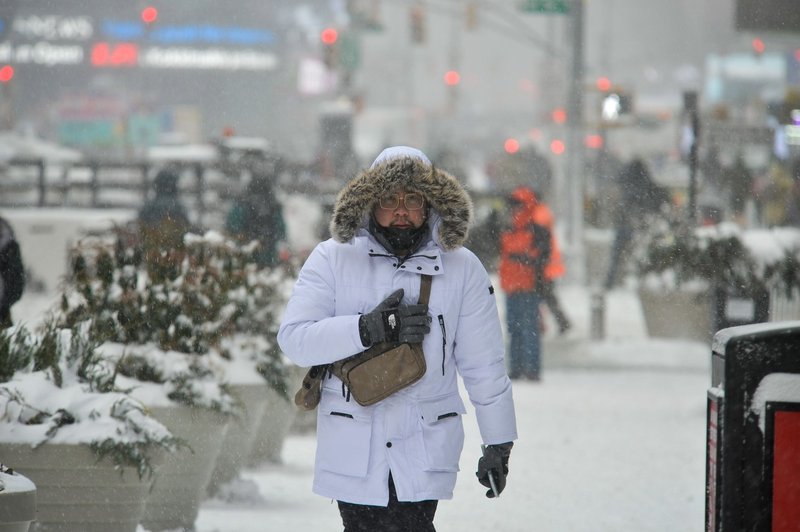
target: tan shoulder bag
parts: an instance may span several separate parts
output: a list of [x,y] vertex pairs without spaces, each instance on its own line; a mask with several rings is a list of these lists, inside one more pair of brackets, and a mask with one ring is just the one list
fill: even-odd
[[[328,371],[342,380],[351,396],[362,406],[372,405],[421,379],[426,371],[425,357],[421,344],[400,344],[385,342],[372,346],[363,352],[326,366],[315,366],[310,369],[295,397],[295,402],[301,409],[310,410],[316,407],[320,400],[322,379]],[[419,303],[428,305],[432,280],[431,275],[421,275]]]

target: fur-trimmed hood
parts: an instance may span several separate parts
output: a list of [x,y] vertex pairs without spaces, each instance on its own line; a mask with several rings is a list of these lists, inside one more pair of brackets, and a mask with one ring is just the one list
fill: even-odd
[[466,239],[469,226],[472,220],[472,203],[470,197],[455,177],[433,166],[421,151],[402,146],[385,149],[369,169],[363,171],[351,180],[338,195],[330,224],[331,236],[340,243],[350,242],[360,228],[366,228],[373,208],[379,197],[400,188],[419,192],[425,197],[429,208],[428,221],[434,239],[444,250],[449,251],[461,247]]

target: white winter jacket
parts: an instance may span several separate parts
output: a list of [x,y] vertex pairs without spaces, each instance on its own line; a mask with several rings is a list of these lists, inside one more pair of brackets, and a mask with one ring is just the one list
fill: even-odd
[[[359,314],[368,312],[399,287],[404,289],[403,304],[417,303],[422,273],[433,276],[429,305],[432,327],[423,344],[428,371],[420,381],[372,406],[362,407],[349,397],[339,379],[332,376],[325,378],[317,418],[317,449],[313,491],[319,495],[350,503],[387,506],[388,502],[388,478],[391,470],[399,501],[451,499],[464,441],[462,415],[467,412],[458,391],[456,373],[460,374],[475,410],[482,439],[485,444],[505,443],[517,438],[511,383],[504,366],[504,345],[493,289],[485,269],[473,253],[458,245],[445,252],[438,236],[447,229],[448,220],[432,210],[429,220],[435,236],[403,263],[389,253],[362,226],[344,243],[332,239],[318,244],[303,266],[281,323],[278,340],[283,352],[298,365],[305,367],[333,362],[364,350],[359,333]],[[341,236],[340,227],[332,226],[334,237]]]

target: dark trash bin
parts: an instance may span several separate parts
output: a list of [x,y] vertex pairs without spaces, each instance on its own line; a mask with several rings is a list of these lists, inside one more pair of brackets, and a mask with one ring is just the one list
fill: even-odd
[[706,532],[784,532],[800,530],[800,321],[741,325],[716,332],[712,345],[712,380],[707,399],[706,504]]

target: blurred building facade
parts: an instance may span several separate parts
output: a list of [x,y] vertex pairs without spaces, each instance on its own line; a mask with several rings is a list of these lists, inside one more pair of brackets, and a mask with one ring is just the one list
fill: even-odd
[[[345,100],[352,110],[351,145],[356,157],[367,161],[386,143],[410,143],[435,151],[474,153],[501,149],[508,137],[532,145],[558,162],[552,143],[564,137],[564,122],[555,111],[564,108],[569,85],[572,33],[568,1],[468,0],[300,0],[289,2],[270,0],[173,0],[129,3],[121,0],[5,0],[0,11],[0,76],[4,127],[31,128],[43,136],[91,151],[135,155],[140,148],[166,139],[203,140],[226,132],[270,138],[282,150],[304,160],[314,158],[331,138],[325,131],[325,111],[334,101]],[[720,91],[712,70],[736,54],[755,55],[758,62],[777,61],[782,69],[772,86],[773,96],[796,81],[800,56],[796,46],[796,30],[778,31],[740,24],[736,2],[729,0],[690,1],[583,0],[585,30],[583,34],[586,131],[589,151],[610,147],[622,158],[634,152],[676,149],[683,92],[693,90],[710,99],[734,93]],[[624,121],[603,128],[600,112],[605,94],[595,83],[606,78],[610,89],[621,93],[645,127],[631,127]],[[326,46],[320,36],[327,27],[337,30],[336,41]],[[756,38],[764,49],[753,50]]]

